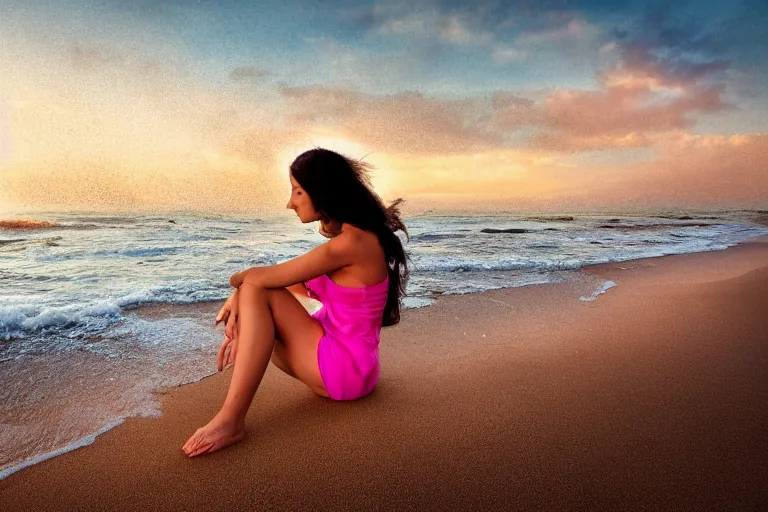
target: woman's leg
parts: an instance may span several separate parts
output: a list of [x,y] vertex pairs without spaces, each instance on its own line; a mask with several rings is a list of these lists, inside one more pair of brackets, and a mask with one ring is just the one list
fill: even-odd
[[249,406],[270,361],[275,341],[275,328],[268,298],[268,290],[244,282],[239,291],[238,347],[230,386],[223,407],[209,423],[195,432],[181,449],[189,456],[212,452],[230,445],[241,440],[245,432],[245,419]]

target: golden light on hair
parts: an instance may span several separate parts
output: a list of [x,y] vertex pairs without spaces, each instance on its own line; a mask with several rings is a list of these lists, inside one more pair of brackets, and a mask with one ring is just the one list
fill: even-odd
[[277,163],[277,171],[288,184],[288,169],[295,158],[302,153],[311,149],[320,148],[331,150],[350,158],[368,163],[374,167],[370,171],[371,182],[376,193],[382,196],[389,191],[390,180],[387,175],[385,162],[381,159],[376,157],[372,152],[363,145],[326,130],[315,130],[307,136],[302,143],[292,145],[279,152],[276,157]]

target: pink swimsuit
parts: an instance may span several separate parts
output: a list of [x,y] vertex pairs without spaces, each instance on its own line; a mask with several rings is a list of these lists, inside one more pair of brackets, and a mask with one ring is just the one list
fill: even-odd
[[317,352],[318,361],[321,377],[331,398],[335,400],[353,400],[367,395],[374,389],[379,377],[379,369],[378,348],[384,308],[387,300],[389,275],[382,282],[360,288],[350,288],[336,284],[326,273],[305,282],[309,296],[323,303],[322,307],[311,315],[322,323],[324,333],[319,342]]

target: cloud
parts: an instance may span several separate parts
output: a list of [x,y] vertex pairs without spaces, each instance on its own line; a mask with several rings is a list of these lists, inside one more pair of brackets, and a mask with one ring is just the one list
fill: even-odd
[[[618,60],[597,72],[598,90],[559,90],[548,94],[543,101],[527,108],[496,108],[495,120],[500,126],[512,129],[530,125],[540,130],[528,139],[529,147],[566,152],[617,148],[650,147],[666,132],[694,127],[694,114],[719,112],[736,107],[724,100],[726,85],[723,74],[732,64],[726,59],[710,55],[717,47],[711,34],[704,32],[701,25],[689,20],[678,20],[666,7],[648,11],[633,27],[614,31],[616,39],[602,44],[598,50],[604,53],[617,52]],[[577,34],[582,30],[580,24],[570,24],[568,28],[538,36],[545,40]]]
[[371,30],[381,35],[401,36],[406,35],[417,38],[426,39],[435,39],[458,45],[487,45],[493,42],[495,38],[491,32],[485,29],[478,23],[476,18],[465,12],[445,12],[437,5],[427,7],[423,9],[413,10],[402,4],[385,4],[377,3],[369,8],[366,14],[357,19],[365,19]]
[[530,99],[521,97],[514,93],[509,91],[505,91],[496,91],[490,95],[490,99],[491,105],[493,109],[498,110],[521,108],[532,108],[536,103]]
[[[342,21],[384,36],[401,37],[406,36],[415,40],[427,42],[437,41],[463,47],[473,47],[485,50],[490,59],[500,65],[526,60],[537,51],[559,47],[572,50],[575,44],[584,51],[601,32],[598,26],[590,23],[570,10],[533,9],[524,1],[518,2],[520,9],[515,9],[503,2],[475,2],[470,4],[441,1],[419,1],[415,2],[378,2],[373,5],[344,10],[340,16]],[[520,30],[522,20],[535,23],[527,30]]]
[[715,83],[727,77],[723,72],[731,66],[732,62],[724,56],[724,49],[719,41],[722,24],[708,23],[690,16],[682,17],[673,11],[673,5],[660,5],[651,8],[628,28],[615,33],[617,37],[613,42],[617,45],[622,65],[639,73],[647,73],[658,77],[665,85],[685,87],[703,82]]
[[528,31],[521,33],[516,39],[516,43],[525,46],[531,46],[566,42],[570,42],[574,40],[589,39],[594,38],[600,31],[597,26],[589,23],[584,19],[574,16],[561,25],[540,30]]
[[463,17],[454,14],[442,17],[435,25],[436,33],[442,38],[453,43],[465,45],[471,44],[476,45],[485,45],[490,43],[494,40],[494,36],[490,32],[481,30],[476,27],[472,27],[467,23]]
[[505,63],[525,59],[528,53],[515,49],[512,45],[503,43],[485,23],[483,6],[476,6],[474,10],[466,6],[449,10],[438,2],[419,2],[415,10],[412,2],[379,3],[372,6],[347,10],[342,13],[341,19],[346,22],[356,24],[361,28],[386,36],[399,37],[407,36],[418,41],[423,41],[427,44],[436,41],[458,46],[484,48],[497,63]]
[[610,149],[623,149],[648,147],[653,144],[656,138],[648,134],[631,132],[623,135],[611,135],[605,134],[586,136],[575,136],[558,132],[539,132],[529,137],[527,143],[529,147],[541,150],[561,152],[573,152],[592,151]]
[[529,56],[529,52],[502,45],[497,45],[492,52],[492,59],[499,64],[505,64],[511,62],[526,60]]
[[480,99],[442,100],[429,97],[419,92],[408,91],[389,95],[375,95],[339,88],[320,86],[292,87],[281,86],[281,93],[289,109],[287,120],[290,125],[307,126],[321,126],[332,128],[354,140],[386,152],[421,154],[440,153],[451,154],[491,149],[503,143],[503,135],[488,128],[486,120],[488,112],[487,101]]
[[[524,104],[518,102],[510,105],[493,103],[494,113],[492,123],[499,129],[515,130],[531,126],[539,131],[528,139],[529,147],[554,151],[579,151],[652,146],[658,135],[669,131],[690,128],[695,124],[693,114],[720,112],[735,107],[723,99],[726,84],[713,78],[720,71],[728,67],[728,62],[720,59],[699,62],[683,58],[657,57],[652,45],[641,44],[636,40],[629,40],[613,44],[614,49],[620,53],[621,58],[595,74],[600,88],[595,90],[562,89],[550,92],[540,102]],[[668,42],[688,41],[678,32],[659,39]],[[569,31],[577,34],[577,28]]]
[[[588,210],[632,208],[639,209],[677,207],[765,207],[768,194],[768,133],[717,136],[713,135],[697,136],[675,131],[656,141],[659,157],[649,162],[617,165],[564,165],[561,159],[532,151],[499,150],[476,155],[459,155],[437,158],[429,157],[393,157],[392,166],[402,171],[403,187],[420,206],[444,207],[451,202],[468,209],[543,209]],[[417,181],[417,176],[427,177],[426,181]],[[460,168],[463,172],[449,172]]]
[[528,140],[531,147],[566,151],[599,149],[602,143],[604,148],[647,146],[653,139],[650,135],[676,129],[690,128],[695,122],[688,116],[697,112],[715,112],[729,107],[721,100],[722,86],[707,88],[693,88],[672,93],[666,90],[653,90],[655,81],[646,76],[644,80],[609,81],[603,90],[560,90],[549,93],[541,102],[535,103],[517,101],[507,104],[497,99],[493,104],[495,111],[492,124],[500,129],[519,129],[526,126],[536,128],[541,131]]
[[384,54],[372,53],[353,45],[346,45],[331,36],[305,37],[311,48],[311,53],[306,56],[306,62],[301,64],[298,79],[302,80],[309,76],[315,81],[319,81],[329,86],[353,88],[359,87],[376,90],[387,89],[402,89],[404,84],[428,70],[434,64],[425,59],[424,54],[412,52],[400,54]]
[[574,200],[587,200],[588,196],[601,195],[607,203],[610,197],[624,197],[642,205],[667,205],[690,206],[704,205],[724,207],[740,204],[746,206],[764,206],[768,195],[768,133],[742,134],[726,136],[711,135],[695,136],[679,131],[658,142],[659,158],[653,161],[601,172],[603,179],[593,185],[589,190],[574,195]]

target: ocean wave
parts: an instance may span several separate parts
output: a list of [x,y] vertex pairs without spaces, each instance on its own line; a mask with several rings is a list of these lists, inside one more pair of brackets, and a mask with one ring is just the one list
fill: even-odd
[[[274,265],[285,261],[316,245],[316,240],[292,235],[292,242],[285,244],[258,232],[242,234],[228,242],[219,243],[210,241],[222,235],[207,226],[194,227],[192,233],[176,228],[149,230],[136,236],[112,239],[102,233],[68,232],[61,248],[49,250],[39,244],[54,245],[61,237],[9,236],[0,245],[0,258],[11,263],[0,275],[3,291],[0,302],[0,339],[33,338],[44,332],[59,332],[65,336],[95,332],[119,320],[126,310],[150,304],[187,304],[224,300],[231,292],[225,279],[230,272],[250,266]],[[428,224],[410,237],[417,242],[409,253],[414,279],[408,286],[410,294],[415,284],[442,282],[439,291],[467,288],[461,282],[473,282],[478,291],[502,281],[506,285],[516,285],[529,274],[537,278],[559,271],[572,271],[587,265],[674,254],[724,249],[747,236],[767,232],[747,225],[724,224],[720,227],[698,229],[685,227],[686,222],[652,221],[640,229],[665,225],[675,228],[655,231],[626,232],[620,229],[597,230],[592,220],[544,237],[541,227],[526,235],[488,235],[479,233],[480,228],[493,229],[485,218],[471,225],[465,218],[464,227],[446,223],[445,227]],[[133,262],[128,273],[115,272],[116,261],[125,261]],[[622,218],[618,224],[641,225],[643,220]],[[34,260],[20,249],[34,245]],[[484,274],[494,271],[509,272],[495,279]],[[458,281],[455,272],[477,272]],[[55,218],[63,224],[74,221],[69,218]],[[516,224],[506,219],[499,227]],[[73,219],[78,224],[86,219]]]
[[30,247],[37,246],[49,246],[54,247],[59,245],[57,242],[63,238],[60,236],[51,237],[34,239],[20,239],[0,240],[0,253],[5,252],[14,252],[24,250]]
[[220,236],[216,236],[196,234],[190,234],[192,235],[181,236],[180,240],[185,242],[206,241],[222,241],[229,240],[229,238]]
[[410,237],[411,240],[420,241],[433,241],[437,240],[465,238],[469,235],[462,234],[458,234],[448,233],[444,234],[428,233],[424,233],[422,234],[415,234]]
[[97,333],[122,319],[124,311],[134,309],[144,305],[160,303],[169,304],[192,304],[226,299],[231,290],[225,286],[214,288],[189,284],[185,286],[161,285],[137,290],[115,297],[100,299],[85,303],[58,306],[29,303],[19,303],[7,306],[0,306],[0,340],[25,339],[55,332],[71,337]]
[[224,300],[229,296],[232,290],[228,286],[211,287],[195,286],[191,284],[183,287],[169,285],[165,286],[161,285],[135,291],[122,296],[114,301],[123,309],[132,309],[147,304],[159,303],[178,304],[192,304],[211,301]]
[[596,227],[600,228],[615,229],[640,230],[650,230],[664,228],[698,227],[711,227],[721,225],[716,223],[702,223],[683,222],[679,223],[664,223],[642,224],[620,224],[616,223],[610,224],[601,224]]
[[5,280],[13,280],[17,281],[22,280],[30,282],[50,282],[54,281],[61,282],[66,282],[71,280],[71,278],[66,276],[60,275],[40,274],[36,274],[14,271],[0,269],[0,281]]
[[651,215],[650,217],[654,218],[658,218],[678,220],[692,220],[696,219],[713,220],[721,219],[721,217],[713,216],[701,216],[695,215],[697,216],[685,215],[676,215],[670,214],[668,215]]
[[499,259],[491,261],[470,260],[445,256],[418,256],[413,259],[416,270],[420,272],[451,272],[474,271],[498,271],[531,270],[549,271],[554,270],[575,270],[588,263],[584,260],[566,259],[559,261],[533,258],[527,259]]
[[59,332],[78,328],[79,333],[84,328],[88,330],[97,330],[105,327],[120,318],[119,307],[113,302],[105,300],[83,305],[75,304],[48,307],[29,304],[21,304],[0,307],[0,338],[7,340],[25,338],[38,334],[45,334],[52,331]]
[[165,256],[177,254],[186,248],[175,246],[173,247],[138,248],[105,250],[106,251],[98,251],[91,253],[91,257],[112,257],[116,256],[137,257],[146,257]]
[[73,224],[57,224],[57,229],[68,230],[86,230],[101,229],[105,227],[101,225],[89,223],[90,224],[81,224],[75,223]]
[[140,222],[144,219],[132,217],[106,216],[78,216],[74,215],[68,217],[76,221],[100,224],[135,224]]
[[553,216],[549,217],[545,216],[534,216],[532,217],[527,217],[524,219],[529,221],[550,222],[569,222],[575,220],[573,216]]
[[27,241],[29,239],[8,239],[4,240],[0,240],[0,248],[4,245]]

